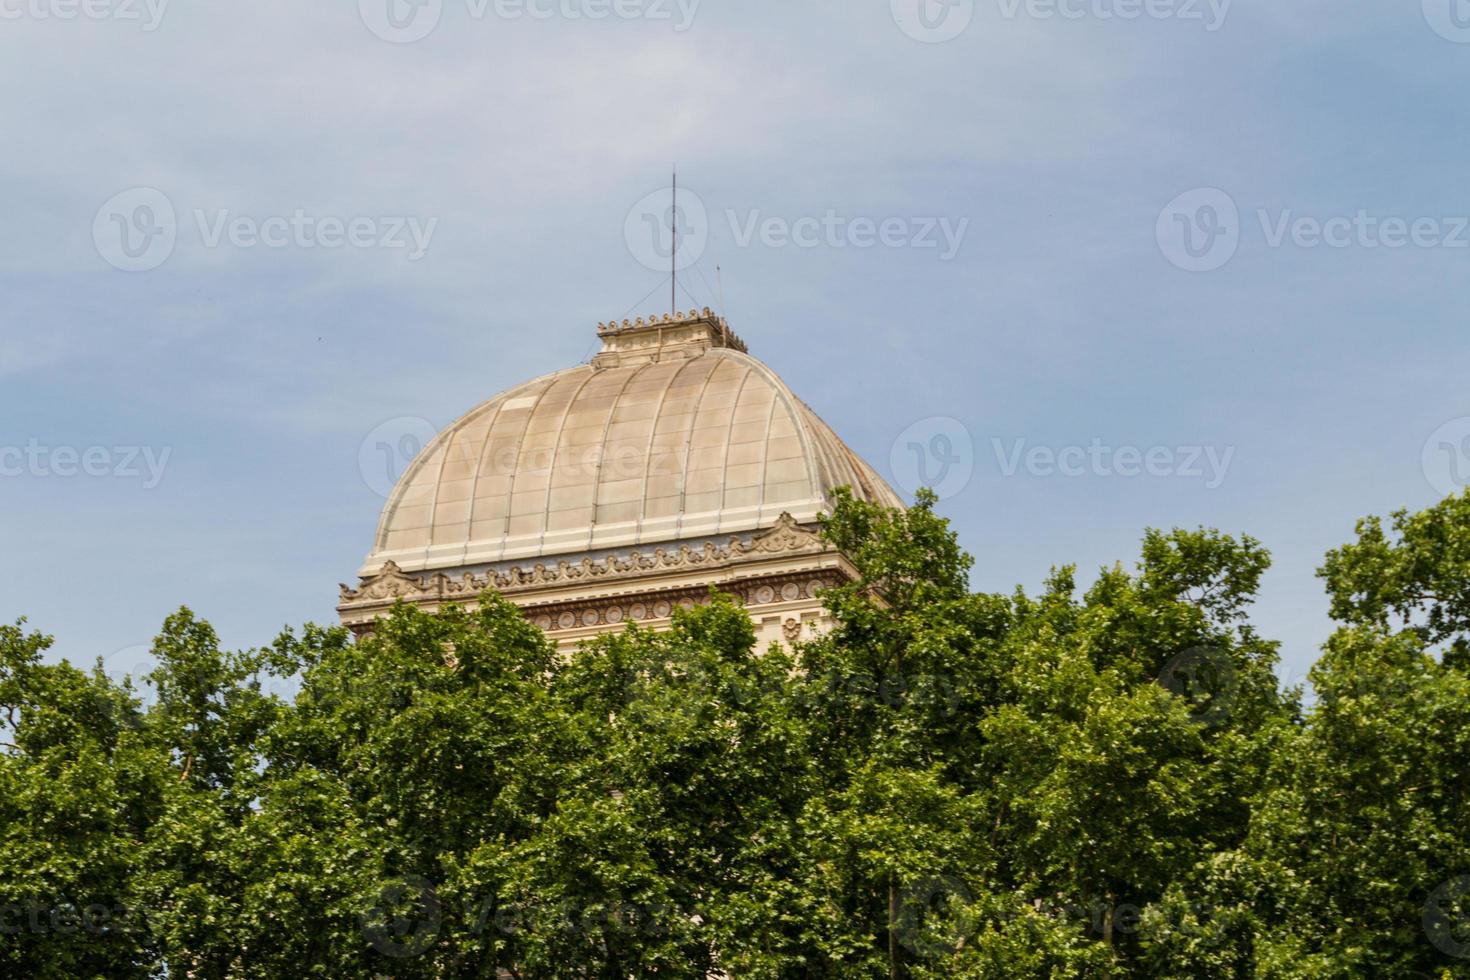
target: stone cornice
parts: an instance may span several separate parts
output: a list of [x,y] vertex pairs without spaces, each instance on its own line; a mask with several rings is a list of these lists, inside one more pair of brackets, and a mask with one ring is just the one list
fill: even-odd
[[710,583],[659,590],[647,596],[622,596],[564,600],[526,607],[526,614],[538,627],[551,634],[574,632],[583,634],[601,631],[626,623],[666,621],[677,607],[688,609],[709,602],[711,589],[728,596],[751,611],[753,617],[761,616],[766,608],[789,610],[795,607],[819,607],[821,591],[847,581],[848,577],[838,569],[805,569],[755,577],[736,583]]
[[598,324],[597,331],[604,348],[591,361],[594,370],[630,365],[671,358],[696,356],[714,348],[728,348],[744,353],[748,352],[746,345],[731,331],[726,321],[707,309],[684,313]]
[[716,345],[747,352],[747,347],[730,329],[726,320],[706,307],[702,310],[691,310],[686,314],[682,312],[629,320],[601,322],[597,324],[597,334],[606,343],[613,343],[620,339],[649,334],[657,335],[682,328],[704,328]]
[[831,550],[817,533],[801,525],[788,513],[783,513],[773,527],[747,540],[735,535],[724,546],[708,541],[699,549],[684,544],[675,550],[634,551],[598,559],[587,557],[578,562],[561,561],[553,565],[539,563],[530,567],[515,566],[499,571],[492,569],[480,575],[467,571],[454,578],[446,574],[408,575],[394,562],[388,561],[375,575],[364,578],[357,588],[341,585],[339,610],[344,616],[386,606],[400,599],[418,603],[473,599],[488,588],[510,596],[567,587],[612,584],[636,584],[638,580],[664,575],[711,570],[763,559],[825,552]]

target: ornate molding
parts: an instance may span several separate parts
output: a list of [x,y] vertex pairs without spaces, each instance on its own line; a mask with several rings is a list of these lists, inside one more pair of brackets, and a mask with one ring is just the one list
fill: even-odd
[[[675,608],[690,608],[710,602],[710,584],[657,591],[652,595],[610,599],[587,598],[537,605],[525,610],[527,617],[543,630],[552,634],[580,629],[606,629],[627,623],[665,620],[671,616]],[[714,584],[716,589],[757,614],[760,606],[818,600],[820,591],[837,585],[837,577],[830,573],[797,572],[765,576],[737,584]]]
[[673,572],[722,568],[743,562],[767,557],[826,552],[830,548],[816,532],[802,526],[788,513],[783,513],[774,526],[747,540],[735,535],[723,546],[707,541],[701,549],[682,544],[677,550],[658,549],[650,553],[635,551],[598,560],[589,557],[577,562],[561,561],[553,565],[514,566],[504,570],[490,570],[480,577],[468,572],[453,578],[441,572],[422,576],[408,575],[391,559],[373,576],[365,578],[356,589],[341,584],[339,612],[389,605],[399,599],[425,603],[474,597],[488,588],[510,595],[560,586],[632,580]]
[[744,549],[745,554],[778,554],[815,549],[820,550],[822,543],[819,535],[799,525],[789,513],[783,512],[775,526],[753,539]]
[[379,601],[418,596],[423,590],[422,580],[405,575],[395,561],[389,560],[376,576],[369,580],[364,581],[359,589],[353,591],[346,584],[340,585],[342,601],[357,600],[372,600]]
[[707,307],[701,310],[697,309],[687,312],[666,313],[661,317],[654,315],[632,319],[613,320],[597,323],[597,333],[605,342],[643,333],[659,333],[665,331],[674,331],[680,328],[704,328],[712,340],[718,340],[718,346],[729,347],[742,352],[748,352],[746,345],[730,329],[726,320]]
[[[522,606],[524,615],[544,631],[552,635],[580,630],[606,630],[626,624],[664,621],[671,617],[676,608],[691,608],[709,603],[711,586],[752,611],[753,617],[760,618],[762,605],[789,608],[791,603],[819,603],[821,592],[847,580],[846,574],[835,569],[782,572],[758,576],[736,583],[705,583],[656,590],[630,596],[574,598],[536,603],[533,597],[522,596],[532,601]],[[392,603],[386,600],[343,607],[345,624],[359,633],[369,631],[377,615],[385,612]],[[793,625],[799,635],[801,620],[787,617],[782,626],[786,636],[791,637]],[[431,597],[410,598],[410,601],[433,602]]]

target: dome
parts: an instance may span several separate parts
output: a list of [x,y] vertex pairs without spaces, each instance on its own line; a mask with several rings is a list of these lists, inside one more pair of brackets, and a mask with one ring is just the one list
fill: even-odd
[[605,348],[589,363],[529,381],[481,404],[437,436],[411,464],[388,499],[363,575],[372,575],[391,561],[406,572],[454,568],[534,556],[570,554],[746,532],[774,526],[783,513],[805,524],[829,508],[833,489],[848,485],[859,498],[895,508],[903,505],[894,491],[764,364],[748,354],[723,321],[705,312],[598,328]]

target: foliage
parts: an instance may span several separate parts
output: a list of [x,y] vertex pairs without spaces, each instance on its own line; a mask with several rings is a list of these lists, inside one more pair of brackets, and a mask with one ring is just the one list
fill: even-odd
[[[1317,701],[1306,709],[1275,681],[1276,646],[1254,632],[1247,613],[1270,558],[1257,541],[1205,529],[1146,532],[1136,568],[1107,567],[1082,591],[1073,567],[1054,568],[1039,594],[975,595],[968,586],[970,562],[927,494],[909,511],[883,511],[840,494],[823,532],[851,560],[857,579],[826,594],[832,627],[787,649],[758,649],[749,617],[718,592],[658,633],[634,626],[563,656],[510,603],[488,592],[473,610],[399,607],[367,638],[311,626],[255,651],[223,652],[211,627],[185,609],[169,618],[153,647],[159,668],[136,685],[45,659],[50,640],[19,623],[0,632],[0,971],[32,977],[629,977],[846,978],[1470,976],[1470,494],[1385,525],[1370,517],[1321,570],[1339,626],[1311,675]],[[272,693],[286,677],[300,684],[290,699]]]

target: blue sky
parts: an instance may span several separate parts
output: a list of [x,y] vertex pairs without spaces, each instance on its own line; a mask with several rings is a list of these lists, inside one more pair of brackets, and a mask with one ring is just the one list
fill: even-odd
[[113,657],[147,643],[167,613],[185,603],[214,622],[229,645],[264,644],[285,624],[333,620],[337,583],[353,579],[380,512],[378,442],[396,446],[515,383],[588,357],[598,320],[666,310],[667,287],[638,232],[677,160],[696,263],[682,274],[681,306],[721,305],[747,343],[895,484],[913,482],[911,443],[951,458],[944,510],[975,557],[977,588],[1036,587],[1052,564],[1132,563],[1144,527],[1208,525],[1258,536],[1276,555],[1254,618],[1282,647],[1284,677],[1299,681],[1329,629],[1315,567],[1363,515],[1429,504],[1470,477],[1470,330],[1466,329],[1470,28],[1461,0],[1342,3],[1180,0],[869,0],[791,4],[721,0],[428,0],[420,8],[379,0],[223,5],[110,0],[0,0],[0,186],[7,232],[0,240],[0,541],[5,556],[0,620],[26,615],[70,658]]

